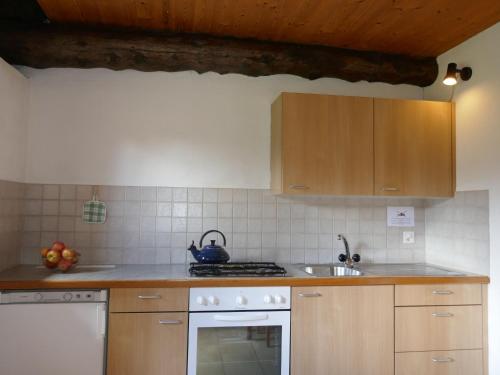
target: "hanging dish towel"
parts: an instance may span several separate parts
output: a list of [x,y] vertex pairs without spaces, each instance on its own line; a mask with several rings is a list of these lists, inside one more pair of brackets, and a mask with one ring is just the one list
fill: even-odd
[[83,222],[90,224],[101,224],[105,223],[106,219],[106,206],[104,202],[98,200],[97,197],[96,189],[94,188],[92,200],[85,202],[83,208]]

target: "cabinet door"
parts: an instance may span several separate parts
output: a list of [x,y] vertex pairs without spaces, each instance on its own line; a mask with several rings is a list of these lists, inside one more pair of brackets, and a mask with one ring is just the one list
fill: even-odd
[[109,323],[107,375],[166,375],[186,375],[187,343],[187,313],[120,313],[118,314],[110,314]]
[[428,196],[454,196],[454,134],[452,120],[452,103],[439,102],[384,99],[374,99],[375,186],[375,195]]
[[369,98],[285,93],[282,99],[282,132],[283,192],[291,194],[326,194],[349,195],[373,195],[373,99]]
[[394,286],[340,286],[342,287],[318,287],[294,288],[292,298],[291,375],[331,375],[335,374],[364,375],[390,375],[394,373]]

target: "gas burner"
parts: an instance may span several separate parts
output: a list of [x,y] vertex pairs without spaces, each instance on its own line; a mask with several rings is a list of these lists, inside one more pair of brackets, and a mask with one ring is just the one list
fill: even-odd
[[286,270],[275,263],[269,262],[246,262],[244,263],[207,264],[195,263],[190,264],[189,272],[191,276],[202,277],[267,277],[286,276]]

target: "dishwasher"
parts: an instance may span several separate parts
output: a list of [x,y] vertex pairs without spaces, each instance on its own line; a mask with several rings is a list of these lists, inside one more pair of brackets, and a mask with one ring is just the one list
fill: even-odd
[[20,291],[0,291],[0,374],[19,375],[103,375],[105,366],[107,299],[107,290],[72,290]]

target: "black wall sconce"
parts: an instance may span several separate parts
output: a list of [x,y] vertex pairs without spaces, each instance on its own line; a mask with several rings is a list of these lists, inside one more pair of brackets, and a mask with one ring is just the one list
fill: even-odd
[[468,81],[471,78],[472,74],[472,69],[469,67],[465,67],[461,69],[458,69],[456,63],[449,63],[447,68],[447,72],[445,77],[443,80],[443,84],[450,86],[456,85],[457,83],[457,77],[459,74],[460,78],[464,81]]

